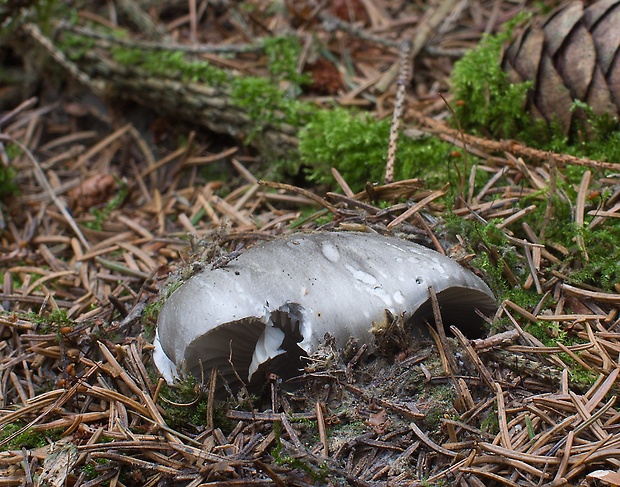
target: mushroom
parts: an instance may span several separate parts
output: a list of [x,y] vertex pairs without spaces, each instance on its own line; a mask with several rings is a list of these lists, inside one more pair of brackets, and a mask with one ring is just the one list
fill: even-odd
[[350,337],[372,345],[371,328],[379,326],[390,316],[402,316],[409,327],[418,326],[433,317],[429,287],[436,291],[444,322],[457,325],[465,331],[481,330],[484,321],[479,313],[487,315],[496,311],[497,304],[491,291],[481,279],[444,255],[409,241],[375,234],[348,232],[297,233],[258,245],[246,251],[223,267],[201,271],[190,278],[171,294],[160,311],[155,342],[154,362],[169,384],[177,377],[190,373],[198,377],[216,367],[231,385],[242,381],[257,382],[268,370],[286,379],[298,375],[304,364],[303,358],[316,351],[326,333],[330,333],[338,346],[344,346]]

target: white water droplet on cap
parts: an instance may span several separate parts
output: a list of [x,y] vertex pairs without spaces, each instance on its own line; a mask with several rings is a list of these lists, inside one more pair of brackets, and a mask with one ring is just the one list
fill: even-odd
[[340,258],[340,254],[336,246],[329,242],[321,242],[321,248],[322,254],[330,261],[336,263]]

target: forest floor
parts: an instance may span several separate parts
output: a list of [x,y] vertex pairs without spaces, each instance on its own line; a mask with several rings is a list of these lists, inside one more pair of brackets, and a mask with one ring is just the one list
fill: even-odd
[[[576,273],[587,265],[586,243],[577,231],[573,248],[542,234],[551,224],[616,228],[619,166],[558,154],[539,161],[517,143],[499,146],[489,136],[467,145],[448,123],[455,102],[450,77],[454,63],[502,24],[529,7],[514,1],[407,2],[400,0],[342,0],[331,2],[206,2],[125,2],[76,2],[72,27],[48,19],[59,32],[39,28],[18,8],[33,2],[7,2],[19,26],[1,48],[5,72],[14,78],[0,88],[1,167],[0,192],[0,485],[139,486],[328,485],[385,486],[460,485],[620,485],[620,412],[616,404],[620,346],[618,282],[603,286]],[[289,387],[273,378],[264,394],[233,393],[224,401],[209,394],[217,375],[167,386],[154,367],[151,355],[161,292],[169,274],[185,274],[197,260],[204,266],[231,253],[290,232],[337,230],[374,231],[414,240],[450,256],[488,281],[498,297],[499,309],[484,337],[431,335],[427,342],[414,339],[384,353],[371,353],[363,346],[318,361]],[[397,102],[403,39],[412,41],[401,122],[405,137],[455,143],[439,155],[447,172],[411,173],[394,181],[353,180],[337,170],[307,177],[307,159],[293,169],[281,161],[295,152],[298,136],[294,126],[274,135],[235,130],[237,120],[194,122],[153,101],[148,105],[117,97],[93,74],[80,78],[54,45],[64,31],[120,26],[128,29],[127,46],[143,50],[148,39],[177,46],[210,46],[191,54],[239,76],[271,77],[283,92],[297,89],[290,73],[306,76],[297,97],[322,109],[354,107],[376,120],[390,120]],[[282,59],[272,59],[261,39],[282,39],[284,35],[300,40],[292,71],[284,42]],[[281,146],[271,154],[260,137]],[[566,212],[552,213],[557,201],[565,202]],[[371,163],[383,170],[385,158]],[[79,47],[96,52],[100,44]]]

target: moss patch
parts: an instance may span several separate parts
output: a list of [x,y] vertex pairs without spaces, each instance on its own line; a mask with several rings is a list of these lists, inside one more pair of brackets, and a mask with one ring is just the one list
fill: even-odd
[[[33,449],[43,447],[60,438],[64,429],[55,428],[44,431],[37,431],[29,429],[20,434],[1,447],[0,451],[18,450],[22,448]],[[17,422],[5,425],[0,433],[0,441],[4,440],[25,426],[25,422],[18,421]]]
[[[334,183],[330,170],[334,166],[354,190],[360,190],[368,182],[378,182],[382,180],[385,167],[390,127],[390,120],[375,120],[370,114],[356,113],[340,108],[316,112],[312,119],[300,132],[299,154],[301,162],[306,166],[309,178],[313,181],[321,183]],[[398,148],[396,170],[396,179],[423,177],[444,182],[449,178],[450,156],[453,146],[432,137],[416,140],[401,136]]]
[[514,28],[525,20],[525,16],[518,16],[505,25],[500,33],[493,36],[485,35],[475,49],[468,51],[462,59],[455,64],[452,74],[452,82],[456,99],[455,110],[458,118],[463,127],[468,130],[474,130],[480,133],[488,132],[500,138],[511,138],[521,133],[530,124],[530,117],[524,110],[528,91],[533,84],[529,82],[516,84],[511,83],[501,66],[502,47],[511,39]]

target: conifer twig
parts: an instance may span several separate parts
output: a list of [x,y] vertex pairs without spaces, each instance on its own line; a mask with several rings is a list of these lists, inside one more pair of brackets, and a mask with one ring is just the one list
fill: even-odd
[[560,167],[567,165],[575,165],[615,171],[620,171],[620,163],[616,163],[596,160],[591,159],[532,148],[514,140],[492,140],[460,132],[435,119],[427,117],[420,113],[412,112],[411,114],[419,125],[417,128],[428,133],[436,134],[443,140],[470,152],[481,149],[490,153],[499,152],[508,152],[516,156],[541,161],[551,161]]
[[404,103],[406,85],[409,75],[409,54],[411,50],[411,44],[409,40],[405,40],[399,45],[400,55],[400,70],[397,84],[397,88],[395,104],[390,131],[388,150],[384,182],[386,184],[394,182],[394,174],[395,158],[399,133],[400,120],[402,115]]

